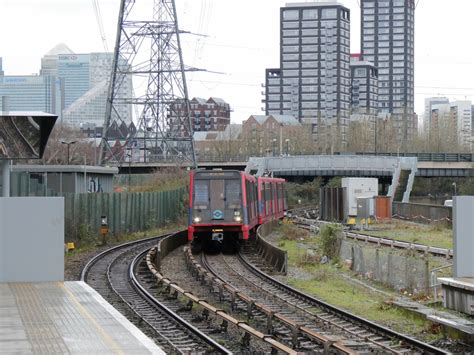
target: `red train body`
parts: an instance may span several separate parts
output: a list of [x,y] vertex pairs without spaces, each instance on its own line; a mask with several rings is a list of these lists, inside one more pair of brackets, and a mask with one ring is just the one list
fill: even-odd
[[239,240],[247,240],[251,232],[260,224],[283,217],[286,204],[284,189],[284,179],[265,177],[256,178],[251,175],[238,171],[196,171],[190,173],[189,217],[188,224],[188,240],[201,243],[228,242],[235,243]]

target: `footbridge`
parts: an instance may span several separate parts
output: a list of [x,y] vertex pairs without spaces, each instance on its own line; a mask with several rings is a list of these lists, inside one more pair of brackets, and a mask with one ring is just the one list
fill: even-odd
[[335,156],[319,155],[309,155],[307,156],[273,157],[257,158],[250,158],[246,167],[245,171],[260,176],[267,174],[271,174],[275,176],[291,178],[296,176],[315,177],[321,176],[326,177],[336,176],[359,177],[391,177],[391,184],[388,191],[388,196],[397,201],[408,202],[417,170],[417,166],[418,162],[416,157],[393,157],[346,155]]
[[[374,159],[399,158],[417,158],[417,169],[416,176],[429,178],[440,177],[454,177],[458,178],[474,176],[474,154],[461,153],[380,153],[371,155],[366,153],[357,153],[349,155],[345,154],[328,155],[320,156],[329,159],[355,156],[368,158],[371,162]],[[244,170],[248,162],[251,158],[247,156],[241,156],[232,155],[223,157],[207,156],[199,157],[199,168],[204,169]],[[157,161],[152,162],[125,162],[118,166],[119,174],[146,174],[158,170],[177,166],[175,162]],[[374,173],[370,173],[371,169],[367,169],[369,176],[386,176],[382,170],[376,169]],[[303,156],[296,155],[287,158],[298,159]],[[191,168],[191,165],[184,164],[182,168]]]

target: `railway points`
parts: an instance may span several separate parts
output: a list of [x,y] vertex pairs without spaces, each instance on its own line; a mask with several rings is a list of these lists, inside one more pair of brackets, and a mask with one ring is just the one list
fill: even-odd
[[107,302],[93,289],[85,283],[79,282],[15,283],[0,283],[0,353],[40,353],[44,354],[63,353],[79,354],[104,353],[127,354],[131,353],[150,354],[166,354],[135,326]]

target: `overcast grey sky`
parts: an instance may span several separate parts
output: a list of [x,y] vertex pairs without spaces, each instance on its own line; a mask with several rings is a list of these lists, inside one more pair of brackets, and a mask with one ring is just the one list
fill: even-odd
[[[200,73],[188,74],[189,95],[203,97],[216,96],[225,99],[233,107],[232,122],[239,122],[251,115],[260,113],[265,68],[279,67],[279,7],[290,1],[276,0],[176,0],[180,29],[208,36],[204,37],[182,35],[185,64],[224,74]],[[416,0],[418,4],[415,17],[415,105],[417,113],[421,115],[425,97],[443,95],[453,99],[465,99],[474,100],[474,61],[473,26],[474,0]],[[58,43],[64,42],[76,53],[104,51],[93,6],[93,0],[0,0],[0,55],[3,59],[4,72],[8,75],[38,73],[40,65],[40,58]],[[119,0],[97,0],[100,7],[109,50],[113,49],[115,40]],[[360,10],[357,0],[343,0],[339,1],[351,9],[351,53],[360,52]],[[137,0],[149,4],[147,12],[151,12],[151,0]]]

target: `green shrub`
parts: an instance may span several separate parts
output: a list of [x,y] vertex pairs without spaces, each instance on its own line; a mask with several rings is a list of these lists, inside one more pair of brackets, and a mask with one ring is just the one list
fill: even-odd
[[327,224],[322,227],[320,233],[320,246],[322,254],[326,256],[330,259],[336,262],[338,259],[341,246],[342,236],[341,230],[340,226],[333,224]]

